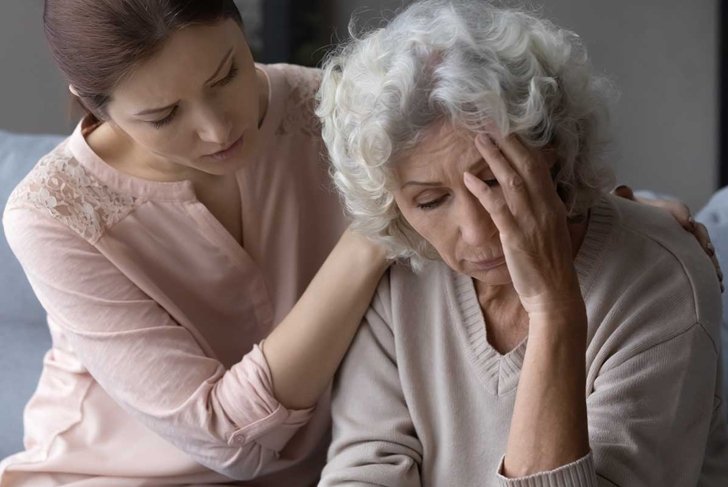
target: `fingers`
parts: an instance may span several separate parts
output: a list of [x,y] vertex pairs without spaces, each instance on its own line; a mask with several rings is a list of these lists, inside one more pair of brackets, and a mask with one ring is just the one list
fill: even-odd
[[636,197],[635,200],[640,203],[664,209],[670,213],[686,231],[694,232],[694,224],[689,207],[682,202],[670,200],[644,198]]
[[475,145],[485,160],[503,190],[503,195],[512,213],[517,214],[522,214],[530,205],[526,183],[522,176],[513,168],[512,164],[489,137],[482,134],[476,137]]
[[620,197],[633,201],[635,201],[635,197],[633,191],[629,186],[625,185],[620,185],[613,190],[612,193]]
[[525,146],[514,133],[505,138],[495,143],[508,160],[512,161],[514,167],[529,185],[543,189],[544,187],[544,182],[548,183],[546,187],[552,187],[550,174],[548,165],[541,155]]
[[[530,149],[521,142],[514,133],[507,137],[494,141],[482,134],[476,140],[476,146],[478,141],[484,149],[489,150],[488,154],[483,154],[492,170],[491,162],[488,156],[494,153],[510,164],[510,169],[522,179],[522,185],[534,200],[555,202],[558,198],[550,172],[550,166],[547,160],[547,155],[545,150],[538,151]],[[498,159],[493,161],[497,163]]]
[[710,258],[712,262],[721,285],[721,290],[723,293],[725,289],[723,283],[723,274],[713,245],[710,238],[707,228],[702,223],[695,222],[693,225],[694,229],[692,232],[695,237],[698,241],[703,249]]
[[470,192],[475,196],[482,206],[486,209],[497,228],[502,239],[515,234],[518,228],[516,221],[502,193],[498,193],[491,188],[484,182],[469,172],[465,172],[463,179],[465,185]]

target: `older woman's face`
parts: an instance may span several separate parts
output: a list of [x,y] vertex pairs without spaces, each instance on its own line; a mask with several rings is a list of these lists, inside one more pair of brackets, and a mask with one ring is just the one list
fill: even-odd
[[394,192],[396,202],[407,223],[434,247],[447,265],[457,272],[463,273],[490,285],[501,285],[512,282],[505,263],[498,231],[489,214],[466,187],[463,182],[464,171],[468,171],[479,177],[492,187],[499,191],[498,184],[484,159],[475,146],[473,135],[443,123],[432,127],[417,148],[405,154],[396,164],[397,188]]

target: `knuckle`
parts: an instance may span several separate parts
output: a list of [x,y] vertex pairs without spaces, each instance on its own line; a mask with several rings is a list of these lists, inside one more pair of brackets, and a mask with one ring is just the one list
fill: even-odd
[[540,169],[539,163],[531,158],[527,158],[524,162],[523,166],[525,172],[529,175],[536,175],[540,172],[541,168]]
[[508,185],[511,189],[515,190],[519,190],[523,189],[524,185],[523,180],[522,178],[516,175],[512,176],[508,179]]
[[506,211],[508,207],[506,201],[502,198],[498,198],[494,203],[494,210],[501,213]]

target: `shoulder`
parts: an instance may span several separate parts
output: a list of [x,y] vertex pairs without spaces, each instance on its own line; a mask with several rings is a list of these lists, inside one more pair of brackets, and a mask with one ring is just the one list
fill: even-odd
[[415,322],[421,325],[413,328],[426,327],[434,316],[443,312],[447,313],[452,303],[453,297],[457,292],[457,283],[453,272],[441,261],[432,260],[425,262],[421,269],[414,271],[410,265],[403,263],[396,263],[391,266],[382,278],[376,291],[369,310],[375,313],[379,316],[394,330],[401,325],[403,329],[394,333],[412,331],[411,323]]
[[719,340],[720,318],[721,311],[719,287],[713,266],[693,236],[687,232],[668,214],[662,210],[609,196],[601,204],[614,214],[614,224],[598,274],[596,285],[597,291],[601,290],[600,299],[611,300],[614,315],[621,316],[624,322],[631,322],[640,329],[633,331],[647,339],[661,340],[676,336],[697,325],[701,327],[716,344]]
[[283,108],[282,120],[276,131],[277,135],[284,135],[292,133],[302,133],[310,137],[321,138],[321,127],[319,119],[315,116],[316,97],[321,81],[321,73],[320,69],[287,64],[274,64],[272,65],[261,66],[268,74],[271,82],[276,84],[280,83],[281,91],[281,101]]
[[317,68],[288,64],[275,64],[268,67],[277,70],[281,73],[291,93],[297,92],[306,92],[315,94],[319,87],[322,75],[321,70]]
[[[9,222],[11,213],[22,210],[30,211],[59,223],[90,243],[95,243],[105,231],[120,220],[139,204],[139,199],[133,196],[122,194],[113,190],[91,174],[70,152],[68,139],[42,158],[12,192],[5,208],[4,220]],[[19,219],[15,224],[30,224],[43,220],[27,219]],[[6,228],[7,232],[12,232],[14,228]]]

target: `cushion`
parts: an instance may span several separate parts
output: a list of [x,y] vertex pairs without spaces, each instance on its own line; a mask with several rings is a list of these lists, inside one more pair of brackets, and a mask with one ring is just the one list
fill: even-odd
[[[696,219],[707,227],[713,244],[716,250],[716,254],[722,270],[728,274],[728,186],[715,193],[704,208],[696,215]],[[728,291],[722,294],[723,308],[722,338],[723,364],[723,396],[724,400],[728,399]]]
[[[35,389],[42,366],[43,355],[50,347],[50,338],[46,323],[44,311],[36,299],[19,264],[7,245],[2,228],[0,228],[0,281],[3,287],[0,297],[0,400],[2,411],[0,415],[0,459],[23,449],[22,442],[22,412],[25,404]],[[18,135],[0,131],[0,208],[4,210],[6,202],[12,190],[42,156],[48,152],[62,140],[62,136],[30,135]]]

